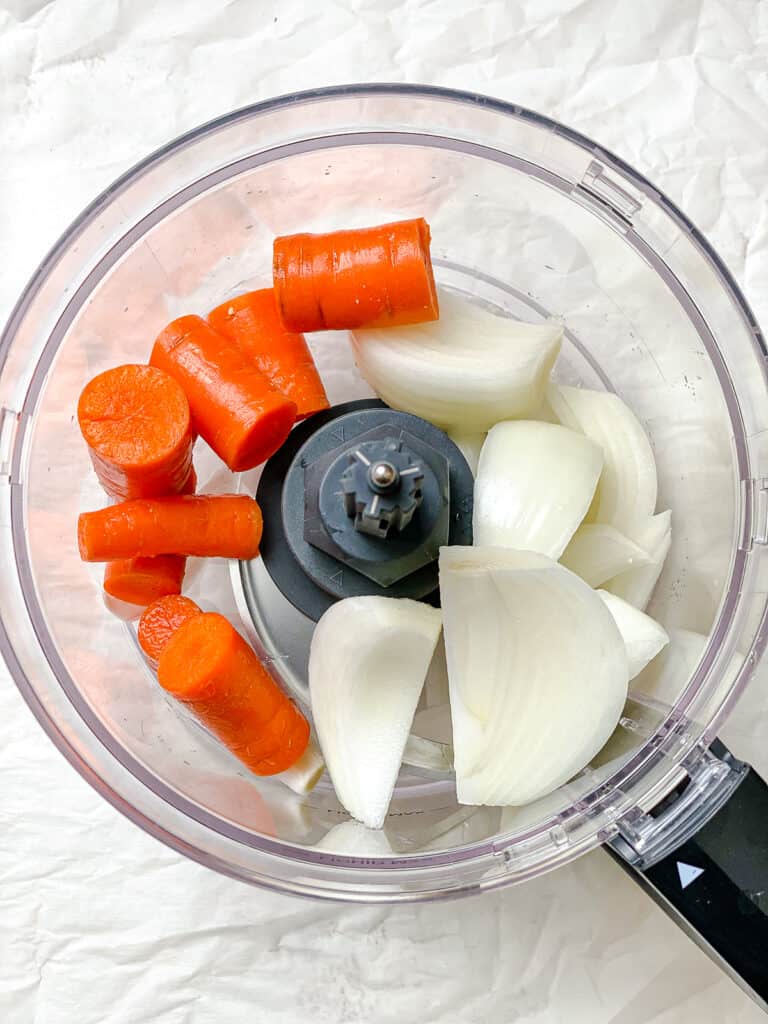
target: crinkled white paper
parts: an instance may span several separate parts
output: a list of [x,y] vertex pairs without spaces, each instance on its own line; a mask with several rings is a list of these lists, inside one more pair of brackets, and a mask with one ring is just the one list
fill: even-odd
[[[0,0],[0,318],[4,319],[28,276],[49,245],[93,196],[145,153],[202,121],[254,100],[315,86],[366,80],[424,82],[484,92],[540,110],[598,139],[656,181],[704,229],[744,286],[761,320],[768,323],[768,4],[761,1],[493,0],[472,6],[451,0],[259,0],[56,0]],[[206,871],[147,837],[101,800],[50,746],[3,671],[0,675],[0,1020],[7,1024],[316,1024],[326,1022],[464,1024],[519,1021],[540,1024],[756,1024],[765,1017],[601,852],[522,887],[455,903],[415,907],[348,907],[294,900],[247,887]],[[768,699],[754,685],[723,734],[735,750],[767,774]]]

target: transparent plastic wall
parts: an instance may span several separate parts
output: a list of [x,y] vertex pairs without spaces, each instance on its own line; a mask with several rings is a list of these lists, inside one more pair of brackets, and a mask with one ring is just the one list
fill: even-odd
[[[4,334],[2,378],[3,552],[8,571],[0,594],[4,655],[37,716],[65,753],[105,795],[152,832],[200,860],[250,880],[316,894],[388,899],[431,895],[523,878],[553,866],[609,837],[632,807],[648,807],[681,776],[750,676],[763,647],[765,502],[765,368],[759,333],[727,274],[687,222],[640,178],[597,147],[536,115],[474,97],[389,88],[289,99],[235,114],[174,144],[120,181],[85,214],[42,267]],[[346,817],[325,780],[310,797],[297,798],[277,784],[255,779],[165,698],[137,651],[132,630],[103,607],[100,567],[81,564],[74,544],[77,513],[103,503],[73,416],[79,391],[90,376],[117,363],[146,360],[155,334],[172,316],[206,309],[241,291],[270,284],[271,239],[278,233],[375,223],[418,214],[430,221],[439,282],[522,319],[561,318],[567,331],[557,379],[617,391],[637,413],[651,436],[659,471],[659,510],[673,510],[673,546],[650,609],[674,638],[667,658],[636,682],[623,726],[594,765],[558,793],[519,812],[459,807],[450,781],[403,770],[386,831],[394,855],[374,864],[328,852],[323,837]],[[309,338],[332,402],[368,396],[343,333]],[[239,611],[227,564],[214,560],[191,569],[189,595],[236,618]],[[195,460],[203,489],[231,489],[236,484],[202,445]]]

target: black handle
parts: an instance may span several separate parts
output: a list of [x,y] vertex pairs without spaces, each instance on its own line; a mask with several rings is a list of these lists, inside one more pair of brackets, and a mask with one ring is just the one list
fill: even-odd
[[[652,897],[762,1008],[768,1010],[768,786],[750,767],[735,760],[718,740],[711,751],[718,760],[733,766],[732,786],[725,802],[716,804],[712,814],[694,833],[658,858],[641,856],[621,836],[607,847],[612,856]],[[652,811],[652,817],[663,817],[684,794],[685,784]]]

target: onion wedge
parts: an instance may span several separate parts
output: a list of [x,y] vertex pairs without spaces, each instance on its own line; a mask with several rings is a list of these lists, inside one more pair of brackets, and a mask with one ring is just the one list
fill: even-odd
[[624,641],[602,598],[577,576],[542,554],[508,549],[451,546],[440,550],[440,577],[454,742],[458,802],[469,804],[522,805],[550,793],[585,767],[608,739],[619,720],[627,696],[628,666]]
[[561,385],[548,387],[547,398],[561,423],[588,436],[602,448],[604,458],[596,520],[612,526],[634,539],[634,530],[654,513],[657,499],[657,473],[651,445],[641,424],[626,404],[615,394]]
[[417,703],[441,630],[441,612],[425,604],[405,599],[366,596],[340,600],[320,618],[312,638],[309,662],[309,688],[314,725],[338,799],[351,815],[372,829],[381,828],[391,799]]
[[604,590],[597,590],[598,594],[612,615],[625,643],[630,681],[634,679],[656,656],[669,642],[669,636],[660,624],[646,614],[620,598]]
[[635,607],[644,610],[649,602],[659,578],[671,546],[671,511],[667,510],[649,518],[634,534],[634,538],[640,547],[646,551],[650,560],[648,565],[632,567],[605,582],[604,589],[616,595]]
[[611,526],[598,523],[582,523],[573,536],[560,559],[561,564],[584,579],[590,586],[597,587],[606,581],[629,569],[647,566],[652,563],[651,556],[638,545]]
[[460,450],[468,465],[473,475],[476,476],[481,450],[486,438],[486,434],[482,432],[478,433],[469,433],[459,430],[450,430],[449,437]]
[[671,706],[677,702],[701,660],[708,643],[708,637],[685,629],[671,629],[669,636],[669,645],[657,659],[651,663],[647,667],[633,682],[632,691],[638,695],[648,697]]
[[482,433],[501,420],[527,416],[540,406],[552,367],[557,357],[563,336],[562,325],[552,322],[532,325],[492,314],[465,298],[452,293],[440,292],[440,320],[431,323],[395,328],[360,330],[351,335],[357,366],[370,387],[392,408],[417,415],[449,431],[452,427],[465,433]]
[[602,469],[602,455],[598,446],[581,434],[561,426],[537,421],[510,421],[497,424],[489,432],[481,453],[474,491],[473,533],[475,545],[536,551],[555,559],[560,557],[589,508]]

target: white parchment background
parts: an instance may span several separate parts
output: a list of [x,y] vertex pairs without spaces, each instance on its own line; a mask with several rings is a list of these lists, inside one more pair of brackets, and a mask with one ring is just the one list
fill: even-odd
[[[92,197],[145,153],[200,122],[240,105],[298,89],[341,82],[399,80],[474,89],[530,106],[595,137],[651,177],[704,229],[740,280],[765,327],[768,312],[768,3],[756,0],[535,0],[467,5],[459,0],[159,0],[0,0],[0,320],[49,245]],[[411,908],[346,908],[305,902],[253,890],[205,871],[143,835],[97,796],[51,747],[0,668],[0,1020],[5,1024],[317,1024],[328,1022],[464,1024],[523,1021],[551,1024],[724,1024],[762,1021],[764,1016],[599,852],[525,887],[457,903]],[[746,706],[724,737],[767,772]]]

